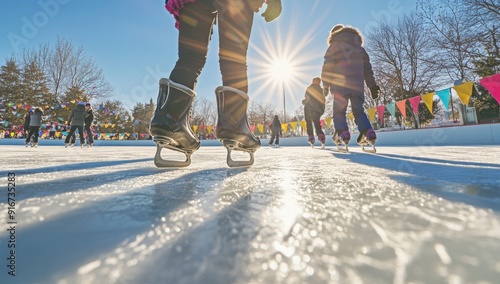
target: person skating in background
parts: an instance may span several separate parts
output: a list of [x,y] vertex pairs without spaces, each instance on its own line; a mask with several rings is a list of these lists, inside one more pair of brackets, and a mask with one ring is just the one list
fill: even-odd
[[23,123],[24,131],[24,137],[27,137],[29,132],[30,122],[30,118],[33,113],[33,110],[30,108],[28,112],[25,114],[24,119],[24,125]]
[[323,114],[325,110],[325,96],[323,93],[321,86],[321,78],[316,77],[312,79],[311,85],[307,88],[305,93],[305,97],[302,103],[304,106],[304,112],[306,124],[306,130],[308,137],[308,142],[313,146],[315,139],[313,131],[313,124],[319,142],[324,146],[326,138],[324,133],[321,128],[320,118]]
[[[253,154],[260,146],[260,141],[250,130],[246,114],[248,102],[247,54],[254,15],[263,4],[265,0],[167,0],[166,5],[167,10],[174,15],[179,32],[178,43],[178,60],[168,79],[164,78],[160,79],[160,86],[156,109],[150,124],[150,132],[157,146],[155,164],[159,167],[183,167],[191,164],[190,155],[200,147],[200,142],[191,129],[189,118],[191,107],[196,95],[195,89],[198,78],[206,62],[208,47],[215,23],[217,22],[219,41],[219,62],[223,86],[216,88],[216,96],[218,111],[218,117],[216,129],[216,136],[228,150],[227,159],[228,166],[241,166],[253,164]],[[268,22],[273,20],[281,14],[281,0],[266,0],[267,6],[266,10],[262,15]],[[186,161],[170,161],[162,159],[160,153],[163,148],[185,153]],[[250,161],[238,162],[232,160],[230,153],[232,149],[248,152],[251,156]]]
[[350,135],[346,119],[346,113],[349,100],[350,102],[355,122],[360,132],[357,143],[365,143],[374,144],[376,140],[376,135],[364,110],[363,104],[365,99],[364,90],[365,81],[370,90],[373,100],[379,97],[380,89],[376,83],[368,54],[362,46],[363,42],[363,37],[358,29],[339,24],[333,27],[327,40],[329,46],[324,57],[324,61],[321,78],[323,82],[324,93],[332,92],[334,99],[333,118],[334,120],[335,134],[332,139],[337,145],[344,144],[346,147],[350,139]]
[[84,129],[87,135],[88,143],[89,146],[92,147],[94,143],[94,139],[92,130],[91,128],[94,117],[93,111],[90,103],[86,103],[85,107],[86,115],[84,121],[85,124]]
[[271,132],[271,137],[269,141],[269,146],[272,146],[274,142],[275,144],[276,145],[274,146],[279,147],[279,139],[282,134],[282,130],[281,123],[279,119],[278,115],[275,115],[273,121],[270,126]]
[[[70,130],[65,140],[65,147],[68,147],[70,145],[70,141],[71,137],[75,134],[76,130],[78,129],[81,147],[85,146],[85,141],[83,129],[84,127],[84,121],[86,113],[85,108],[85,103],[80,101],[72,112],[68,122],[71,125]],[[71,146],[75,145],[72,142]]]
[[34,108],[33,112],[30,116],[29,129],[28,137],[27,135],[25,142],[26,148],[29,144],[32,136],[33,136],[33,143],[30,147],[37,147],[38,145],[38,141],[40,128],[42,119],[43,111],[39,108]]

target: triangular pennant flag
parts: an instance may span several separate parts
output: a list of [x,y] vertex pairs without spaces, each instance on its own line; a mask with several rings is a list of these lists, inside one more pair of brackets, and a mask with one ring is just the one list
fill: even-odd
[[333,118],[329,117],[325,119],[326,124],[329,129],[331,126],[332,119]]
[[[206,126],[206,128],[209,133],[212,132],[213,127],[211,126]],[[253,130],[252,131],[253,133]]]
[[444,105],[444,106],[447,112],[449,108],[450,96],[450,88],[442,90],[439,91],[436,91],[436,96],[437,94],[439,98]]
[[453,88],[457,93],[457,94],[463,105],[468,105],[470,98],[472,94],[472,89],[474,82],[468,82],[461,84],[453,87]]
[[386,108],[391,115],[392,116],[394,117],[395,115],[395,103],[389,103],[391,104],[387,104],[386,107]]
[[193,125],[192,127],[195,134],[197,132],[198,128],[198,126],[197,125]]
[[427,107],[430,113],[433,114],[433,110],[432,112],[433,106],[433,102],[434,92],[430,93],[427,94],[423,95],[422,94],[422,99]]
[[281,126],[284,134],[285,133],[286,135],[288,128],[288,123],[282,123]]
[[396,104],[402,115],[405,120],[406,118],[406,99],[398,102],[396,102]]
[[384,118],[385,105],[380,105],[382,106],[377,106],[377,111],[379,118],[380,121],[382,122]]
[[418,116],[418,108],[420,101],[421,97],[419,96],[421,95],[417,96],[407,99],[410,101],[410,105],[412,106],[414,113],[414,114]]
[[322,119],[321,121],[320,119],[320,124],[321,128],[324,128],[325,121]]
[[306,122],[307,121],[303,120],[301,122],[300,120],[300,125],[303,131],[304,130],[305,132],[306,128]]
[[371,108],[367,110],[369,117],[369,118],[372,123],[375,119],[375,114],[377,110],[376,108]]
[[264,125],[260,124],[258,124],[257,127],[260,132],[260,133],[264,133]]
[[350,113],[348,113],[347,116],[351,121],[352,123],[354,120],[354,116],[352,112]]
[[296,121],[292,122],[290,122],[290,124],[293,130],[295,130],[297,127],[298,122]]
[[490,76],[479,80],[481,84],[481,86],[482,84],[499,104],[500,104],[500,74],[495,74],[497,75]]
[[[255,125],[250,125],[250,129],[252,133],[255,131]],[[208,127],[207,128],[208,130]]]

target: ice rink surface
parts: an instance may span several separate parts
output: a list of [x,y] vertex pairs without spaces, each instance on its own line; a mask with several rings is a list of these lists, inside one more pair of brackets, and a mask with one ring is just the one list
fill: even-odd
[[[331,145],[324,149],[291,146],[278,148],[263,147],[256,152],[254,166],[246,168],[227,168],[224,147],[203,147],[193,154],[191,167],[177,169],[157,169],[153,163],[156,146],[99,146],[87,149],[40,145],[37,149],[14,145],[2,145],[0,222],[4,228],[0,233],[1,283],[327,283],[500,283],[500,146],[378,147],[378,154],[368,154],[353,145],[349,154],[339,153]],[[9,220],[7,197],[8,173],[15,173],[15,218]],[[7,245],[13,237],[7,223],[16,221],[14,233],[15,250],[13,255]],[[15,256],[15,276],[9,276],[8,257]]]

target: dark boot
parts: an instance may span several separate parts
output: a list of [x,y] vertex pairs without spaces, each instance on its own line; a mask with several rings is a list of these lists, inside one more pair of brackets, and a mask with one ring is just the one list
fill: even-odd
[[[200,142],[193,132],[189,122],[192,104],[196,95],[194,91],[183,85],[174,82],[163,77],[160,81],[159,93],[155,112],[150,124],[150,133],[158,147],[155,159],[155,164],[159,167],[182,167],[190,164],[190,155],[200,147]],[[187,156],[185,162],[163,160],[160,155],[162,147],[172,150],[182,152]]]
[[[231,87],[218,87],[215,92],[217,101],[218,113],[218,120],[216,128],[216,133],[217,139],[221,141],[228,150],[228,166],[247,166],[253,164],[253,154],[260,146],[260,140],[251,131],[248,123],[246,111],[249,99],[246,93]],[[231,160],[230,154],[231,150],[235,150],[244,151],[250,153],[251,159],[250,161],[237,162]]]

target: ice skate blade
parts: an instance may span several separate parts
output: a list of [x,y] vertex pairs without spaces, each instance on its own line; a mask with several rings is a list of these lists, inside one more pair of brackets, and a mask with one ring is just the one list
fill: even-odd
[[[186,167],[190,165],[191,163],[191,156],[192,152],[186,152],[182,151],[179,149],[174,147],[167,144],[162,144],[162,146],[159,142],[157,145],[157,149],[156,154],[154,160],[155,165],[159,168],[171,168]],[[186,157],[185,161],[164,160],[161,156],[161,152],[163,148],[164,148],[175,151],[184,153]]]
[[[238,142],[234,141],[230,140],[232,141],[221,141],[226,148],[227,150],[227,163],[229,167],[246,167],[250,166],[254,164],[254,153],[257,149],[248,149],[240,147]],[[250,161],[236,161],[231,158],[231,153],[233,150],[237,151],[241,151],[249,153],[250,157]]]
[[[369,153],[376,153],[376,150],[375,145],[369,144],[367,145],[361,145],[362,149],[362,151]],[[371,147],[371,149],[365,149],[365,147]]]

